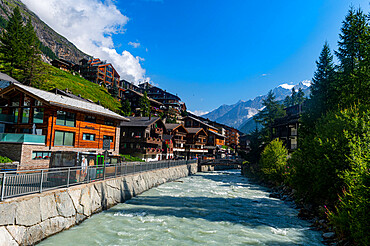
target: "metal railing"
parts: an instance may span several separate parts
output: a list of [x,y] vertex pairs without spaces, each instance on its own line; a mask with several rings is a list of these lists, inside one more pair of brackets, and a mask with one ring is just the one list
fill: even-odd
[[113,178],[130,174],[140,173],[160,169],[191,164],[195,164],[197,160],[180,160],[174,161],[164,160],[166,161],[142,162],[134,162],[120,163],[115,165],[97,166],[78,167],[58,168],[31,170],[4,172],[0,172],[0,201],[8,198],[35,193],[40,193],[44,191],[60,188],[64,188],[75,185]]

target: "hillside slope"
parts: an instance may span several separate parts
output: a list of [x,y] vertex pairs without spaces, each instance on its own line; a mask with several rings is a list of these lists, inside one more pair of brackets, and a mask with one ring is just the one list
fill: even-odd
[[80,95],[84,98],[89,99],[96,103],[99,101],[101,105],[115,112],[119,113],[121,104],[118,100],[112,97],[110,93],[108,93],[107,89],[89,81],[79,76],[78,74],[74,75],[70,72],[66,72],[52,66],[45,64],[45,74],[46,80],[42,83],[35,83],[31,86],[44,90],[50,90],[56,88],[63,90],[67,89],[75,95]]
[[[78,49],[74,44],[69,41],[64,37],[56,32],[41,20],[40,20],[38,16],[27,8],[21,1],[17,0],[0,0],[0,31],[4,28],[9,17],[12,13],[14,8],[18,5],[25,22],[31,16],[32,23],[35,28],[36,33],[39,39],[43,45],[51,50],[57,57],[66,59],[76,63],[82,58],[87,55]],[[47,55],[49,56],[47,60],[50,61],[53,55]],[[50,52],[44,52],[45,54]]]

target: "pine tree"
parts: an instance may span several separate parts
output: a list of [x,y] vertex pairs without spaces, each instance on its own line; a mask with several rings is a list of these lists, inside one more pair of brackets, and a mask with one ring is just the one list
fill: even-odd
[[19,7],[16,7],[13,12],[12,16],[11,16],[7,25],[0,38],[1,45],[0,48],[0,53],[1,71],[6,73],[21,82],[28,85],[35,83],[42,83],[43,79],[43,65],[41,59],[39,47],[40,42],[37,37],[30,18],[25,26],[23,25],[22,18]]
[[119,90],[115,81],[113,81],[112,93],[110,94],[115,98],[117,98],[119,93]]
[[32,27],[31,19],[29,19],[24,29],[24,33],[25,53],[26,57],[25,61],[23,65],[23,76],[22,83],[29,85],[33,83],[33,82],[38,83],[43,80],[42,75],[43,66],[40,54],[39,45],[39,41],[37,37],[33,25]]
[[142,115],[142,116],[146,117],[150,115],[150,102],[147,96],[147,92],[144,92],[143,98],[142,96],[140,99],[140,100],[139,104],[141,109]]
[[123,104],[122,106],[122,110],[125,116],[130,116],[131,114],[131,107],[130,103],[128,99],[126,99]]
[[370,38],[369,27],[366,16],[361,9],[355,10],[352,6],[344,21],[341,29],[340,40],[338,43],[338,50],[336,54],[340,62],[339,69],[339,82],[337,90],[339,92],[337,98],[338,103],[342,106],[348,107],[348,105],[360,102],[369,104],[370,93],[369,60]]
[[292,88],[291,100],[291,104],[290,106],[294,105],[298,103],[297,93],[295,89],[296,88]]
[[16,7],[13,12],[13,13],[9,19],[8,23],[0,38],[1,45],[0,48],[1,59],[0,60],[2,64],[1,71],[6,73],[10,76],[18,78],[23,69],[23,64],[25,63],[26,57],[24,45],[24,30],[21,13],[20,12],[19,7]]
[[265,142],[267,142],[271,139],[272,135],[270,129],[271,125],[274,123],[275,119],[282,117],[285,114],[283,109],[283,105],[282,105],[276,100],[275,95],[271,90],[270,90],[267,95],[266,99],[264,99],[262,104],[265,108],[259,113],[255,119],[255,121],[263,125],[262,133],[263,139],[264,137]]
[[335,81],[335,72],[333,60],[333,56],[331,53],[330,48],[327,42],[325,42],[318,61],[316,61],[317,68],[314,74],[312,81],[310,99],[310,105],[308,108],[308,112],[311,121],[315,121],[329,110],[335,108],[337,105],[335,101],[336,94]]
[[289,95],[285,97],[284,102],[284,106],[287,107],[291,106],[292,105],[292,101],[290,96]]
[[297,104],[302,104],[305,100],[304,93],[302,89],[303,88],[299,88],[297,95]]

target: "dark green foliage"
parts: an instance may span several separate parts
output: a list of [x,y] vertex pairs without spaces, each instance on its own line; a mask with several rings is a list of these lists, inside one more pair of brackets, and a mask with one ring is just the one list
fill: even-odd
[[124,116],[130,116],[132,112],[131,111],[131,107],[130,103],[128,99],[127,98],[124,102],[122,101],[120,102],[123,102],[122,106],[122,111]]
[[295,104],[302,104],[305,100],[305,96],[303,91],[300,87],[297,94],[297,99]]
[[328,111],[328,110],[336,108],[336,104],[335,99],[336,95],[335,80],[335,73],[333,61],[333,57],[330,50],[329,45],[325,43],[322,50],[318,61],[316,61],[317,68],[315,72],[312,80],[310,100],[309,105],[307,112],[306,111],[308,120],[312,123],[314,122]]
[[346,171],[351,170],[351,162],[348,157],[352,155],[354,150],[351,144],[352,138],[359,138],[370,133],[366,132],[370,129],[370,111],[365,108],[353,108],[329,113],[323,118],[317,122],[316,127],[313,134],[307,135],[300,141],[300,149],[293,153],[290,163],[294,166],[295,173],[292,178],[293,185],[304,198],[318,205],[324,204],[333,206],[338,199],[337,194],[339,194],[344,186],[344,180],[343,175]]
[[26,58],[24,46],[25,46],[23,38],[24,38],[24,28],[19,8],[17,6],[14,11],[8,22],[6,27],[6,31],[4,30],[0,39],[1,44],[0,48],[1,60],[0,60],[2,64],[1,71],[4,72],[13,77],[17,77],[21,76],[20,73],[23,68]]
[[144,96],[140,98],[140,102],[139,103],[142,115],[142,116],[147,117],[149,116],[151,110],[150,107],[150,102],[147,95],[147,92],[144,92]]
[[41,52],[52,60],[56,59],[58,58],[54,52],[48,47],[46,46],[41,42],[39,42],[39,48]]
[[144,162],[141,158],[129,155],[126,155],[120,154],[123,158],[124,156],[124,161],[127,162]]
[[339,67],[337,85],[337,101],[341,107],[347,107],[352,104],[357,103],[370,104],[370,77],[369,79],[370,71],[369,60],[370,40],[369,25],[367,21],[367,16],[363,13],[361,9],[356,10],[352,7],[343,22],[343,25],[341,29],[340,40],[338,43],[338,50],[336,54],[340,63]]
[[5,28],[6,28],[8,21],[1,16],[0,17],[0,28],[4,29]]
[[111,91],[111,93],[114,98],[117,98],[119,93],[119,90],[115,81],[113,81],[112,93]]
[[1,70],[21,82],[28,85],[35,81],[39,83],[42,81],[42,74],[43,66],[41,60],[40,52],[38,48],[39,46],[39,42],[31,22],[30,18],[25,26],[23,23],[19,8],[16,7],[6,26],[6,30],[4,30],[0,39],[1,44],[0,48],[1,60],[0,58],[1,66]]
[[264,99],[262,104],[265,108],[256,116],[255,121],[263,125],[262,133],[263,139],[267,142],[271,140],[271,134],[270,127],[274,122],[274,120],[283,116],[284,116],[285,112],[283,109],[283,105],[280,104],[275,98],[275,97],[274,93],[270,90],[266,98],[267,99]]
[[289,107],[298,104],[302,104],[306,99],[303,91],[300,87],[297,93],[294,88],[292,88],[292,92],[291,96],[286,96],[286,98],[284,100],[284,105],[285,107]]
[[292,101],[290,96],[286,96],[284,100],[284,106],[287,107],[291,106],[292,105]]
[[273,182],[279,184],[285,180],[287,176],[287,172],[286,171],[287,167],[287,163],[288,151],[280,140],[276,139],[268,144],[265,148],[261,154],[260,164],[261,168],[261,172],[262,172],[264,177]]

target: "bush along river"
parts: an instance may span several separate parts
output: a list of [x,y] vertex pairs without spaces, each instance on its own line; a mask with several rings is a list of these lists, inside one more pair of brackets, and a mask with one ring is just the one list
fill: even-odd
[[79,225],[45,240],[38,245],[159,245],[323,245],[320,231],[311,230],[309,222],[302,220],[298,218],[298,210],[292,208],[285,202],[275,198],[270,198],[266,188],[253,184],[247,178],[240,175],[240,170],[220,171],[198,174],[156,187],[126,202],[94,216]]

